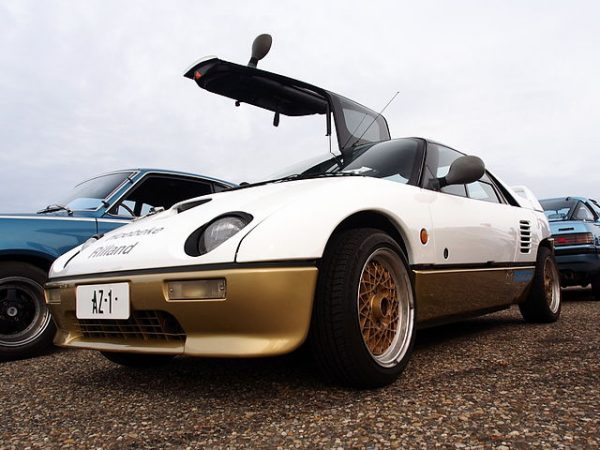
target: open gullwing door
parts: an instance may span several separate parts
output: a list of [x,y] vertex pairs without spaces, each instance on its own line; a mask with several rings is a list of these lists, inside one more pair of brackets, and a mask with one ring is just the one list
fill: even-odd
[[244,66],[219,59],[215,57],[206,58],[195,64],[183,75],[195,81],[198,86],[210,92],[236,100],[236,105],[246,103],[274,112],[274,126],[279,125],[280,115],[291,116],[302,116],[320,114],[325,116],[328,136],[331,134],[331,118],[333,117],[339,148],[342,153],[347,149],[360,144],[377,142],[391,139],[386,119],[380,114],[340,95],[298,80],[256,68],[256,63],[261,57],[255,59],[253,54],[254,65]]

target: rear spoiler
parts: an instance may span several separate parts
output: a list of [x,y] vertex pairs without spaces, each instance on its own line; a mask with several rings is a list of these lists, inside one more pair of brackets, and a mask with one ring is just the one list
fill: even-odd
[[544,210],[542,206],[537,198],[530,189],[523,185],[516,186],[511,186],[510,188],[513,193],[516,194],[516,200],[524,207],[538,211],[543,212]]

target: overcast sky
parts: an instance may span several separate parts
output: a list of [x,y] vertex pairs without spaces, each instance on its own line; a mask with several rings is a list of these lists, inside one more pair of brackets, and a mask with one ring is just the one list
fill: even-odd
[[600,197],[600,105],[600,1],[392,1],[388,2],[262,1],[46,1],[0,0],[0,212],[27,212],[60,200],[74,184],[101,172],[132,167],[161,167],[201,173],[238,182],[259,179],[301,159],[328,152],[322,118],[298,119],[282,117],[279,128],[272,127],[272,115],[245,104],[236,109],[232,101],[203,91],[181,74],[201,56],[211,55],[246,64],[253,38],[264,31],[273,35],[272,51],[258,66],[318,85],[380,110],[397,90],[401,93],[385,112],[393,137],[426,136],[483,158],[489,168],[510,184],[526,184],[540,197],[574,194]]

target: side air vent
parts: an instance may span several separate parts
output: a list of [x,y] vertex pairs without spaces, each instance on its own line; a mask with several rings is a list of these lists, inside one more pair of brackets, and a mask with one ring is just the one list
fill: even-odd
[[524,220],[520,220],[520,252],[524,254],[530,254],[532,246],[531,241],[531,225],[530,221]]
[[176,209],[177,213],[181,213],[188,210],[196,207],[211,201],[211,197],[206,199],[201,199],[184,202],[180,203],[181,204],[176,205]]

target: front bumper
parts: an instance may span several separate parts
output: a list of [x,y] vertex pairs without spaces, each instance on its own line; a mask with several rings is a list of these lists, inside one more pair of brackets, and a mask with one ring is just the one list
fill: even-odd
[[[318,272],[317,267],[278,267],[274,268],[252,268],[149,274],[145,273],[106,277],[94,276],[72,280],[51,281],[46,285],[47,289],[60,289],[60,302],[47,302],[58,328],[55,344],[61,346],[120,352],[179,354],[216,357],[243,357],[268,356],[288,353],[302,344],[308,333]],[[131,317],[126,321],[78,320],[75,315],[76,304],[75,293],[78,285],[128,282],[130,291]],[[167,281],[226,278],[227,294],[225,299],[213,300],[168,300]]]

